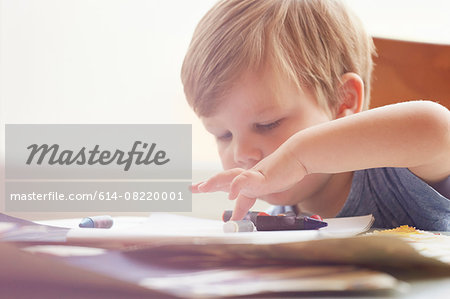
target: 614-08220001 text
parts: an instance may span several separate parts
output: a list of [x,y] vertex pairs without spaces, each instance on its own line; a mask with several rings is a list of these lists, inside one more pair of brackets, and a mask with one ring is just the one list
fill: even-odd
[[9,197],[10,201],[115,201],[119,200],[132,201],[183,201],[183,192],[167,191],[159,192],[145,191],[134,191],[124,192],[94,191],[96,192],[84,193],[73,193],[53,192],[39,193],[35,192],[25,193],[11,193]]

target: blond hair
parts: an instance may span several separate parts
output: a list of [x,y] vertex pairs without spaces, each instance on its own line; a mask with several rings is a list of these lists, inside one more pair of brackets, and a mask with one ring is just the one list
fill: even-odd
[[350,12],[341,2],[332,0],[225,0],[217,3],[200,21],[195,31],[182,67],[181,76],[187,100],[199,116],[208,116],[215,112],[221,100],[243,72],[260,70],[265,65],[270,64],[272,70],[287,77],[299,88],[310,88],[322,108],[329,112],[336,108],[339,103],[339,88],[341,76],[348,72],[355,72],[363,79],[365,95],[363,109],[367,109],[370,101],[370,86],[374,48],[372,40],[367,34],[358,18]]

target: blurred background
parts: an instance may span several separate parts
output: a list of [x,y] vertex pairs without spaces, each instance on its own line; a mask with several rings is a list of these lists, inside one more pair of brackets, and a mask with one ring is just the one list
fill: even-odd
[[[4,198],[4,124],[59,124],[107,124],[190,123],[193,129],[193,182],[205,179],[221,169],[213,138],[207,134],[185,101],[180,78],[181,65],[195,27],[199,20],[216,1],[212,0],[181,1],[119,0],[0,0],[0,161],[1,197]],[[383,50],[377,59],[377,67],[386,73],[376,73],[374,80],[374,106],[396,101],[417,98],[436,98],[435,92],[439,91],[437,100],[448,104],[450,27],[450,1],[389,0],[347,0],[348,5],[359,15],[369,32],[375,37],[378,48]],[[218,219],[224,209],[232,209],[234,203],[228,201],[224,193],[193,196],[193,211],[187,215]],[[13,215],[31,219],[82,217],[79,213],[14,213]],[[399,82],[396,90],[387,90],[394,82]],[[255,209],[264,209],[268,205],[259,202]],[[422,77],[411,78],[411,69]],[[432,79],[424,89],[422,82],[427,79]],[[397,68],[394,61],[404,61]],[[0,210],[4,212],[3,199]]]

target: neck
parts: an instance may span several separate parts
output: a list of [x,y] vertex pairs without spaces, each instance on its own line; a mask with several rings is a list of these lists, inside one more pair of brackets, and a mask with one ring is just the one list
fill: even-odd
[[309,200],[305,200],[298,204],[298,209],[303,212],[317,214],[324,218],[331,218],[336,216],[342,208],[345,203],[350,191],[353,176],[353,172],[346,172],[332,175],[324,187],[313,195]]

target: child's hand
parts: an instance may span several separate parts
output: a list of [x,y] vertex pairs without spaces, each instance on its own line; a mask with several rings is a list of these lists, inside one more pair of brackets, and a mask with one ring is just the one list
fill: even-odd
[[[246,171],[240,168],[236,168],[224,171],[212,177],[206,181],[191,186],[191,191],[194,193],[223,191],[229,193],[229,199],[236,199],[236,204],[231,220],[238,220],[242,219],[254,204],[258,195],[256,192],[247,192],[247,196],[240,192],[239,191],[241,184],[250,184],[250,186],[258,185],[261,179],[257,172],[253,171]],[[233,193],[231,191],[233,187]]]
[[191,189],[193,193],[210,192],[223,191],[229,193],[229,199],[236,200],[236,203],[231,220],[239,220],[243,218],[254,204],[257,198],[274,193],[280,192],[288,189],[301,180],[307,174],[305,168],[294,161],[290,150],[289,143],[287,143],[265,158],[252,168],[248,170],[237,168],[227,170],[222,172],[203,182],[193,185]]
[[[230,193],[229,198],[234,199],[236,198],[232,197],[230,192],[232,184],[235,178],[241,174],[247,172],[241,168],[236,168],[228,170],[224,171],[212,177],[205,182],[201,182],[191,186],[191,192],[196,193],[211,192],[222,191]],[[241,194],[237,199],[237,203],[232,215],[231,220],[238,220],[243,218],[248,211],[254,204],[256,200],[256,196],[252,197],[247,197]]]
[[245,171],[244,169],[240,168],[234,168],[221,172],[205,181],[192,185],[191,188],[192,193],[216,192],[219,191],[230,192],[231,183],[235,177]]

